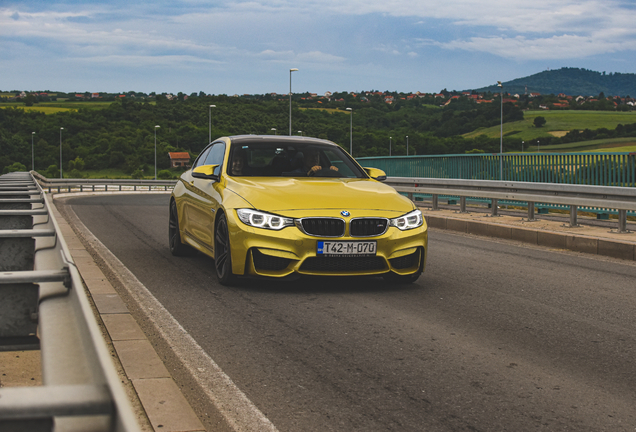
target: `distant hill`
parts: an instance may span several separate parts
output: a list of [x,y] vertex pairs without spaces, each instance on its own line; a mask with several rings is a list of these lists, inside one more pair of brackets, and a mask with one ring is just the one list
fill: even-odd
[[[528,93],[555,94],[563,93],[567,95],[578,96],[596,96],[602,92],[607,96],[627,96],[636,97],[636,73],[606,73],[577,68],[560,68],[562,69],[545,71],[526,77],[517,79],[503,83],[505,92],[512,94],[524,94],[527,86]],[[499,92],[499,87],[494,85],[474,90],[478,92]]]

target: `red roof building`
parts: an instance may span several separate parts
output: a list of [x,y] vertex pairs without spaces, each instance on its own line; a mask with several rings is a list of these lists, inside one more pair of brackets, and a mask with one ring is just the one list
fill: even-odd
[[190,160],[190,154],[187,152],[169,152],[170,162],[170,168],[179,167],[185,167],[189,166]]

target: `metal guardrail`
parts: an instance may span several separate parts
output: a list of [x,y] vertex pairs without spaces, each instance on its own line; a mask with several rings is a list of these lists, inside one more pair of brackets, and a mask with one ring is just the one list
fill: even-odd
[[51,199],[28,173],[14,173],[0,176],[0,351],[41,350],[43,385],[34,387],[0,387],[0,431],[76,431],[80,430],[130,432],[139,430],[130,402],[122,386],[83,287],[82,281],[52,211]]
[[439,195],[460,196],[460,212],[466,212],[466,199],[472,197],[492,199],[491,211],[493,217],[498,215],[498,200],[516,201],[527,205],[528,211],[528,221],[535,221],[535,204],[540,203],[566,205],[570,207],[570,226],[577,226],[577,214],[580,207],[595,207],[609,209],[614,209],[618,211],[618,233],[629,233],[626,227],[627,219],[627,211],[636,211],[636,189],[629,187],[595,186],[526,182],[443,179],[428,178],[388,177],[385,183],[395,188],[399,192],[406,193],[413,200],[413,194],[419,193],[432,195],[432,210],[439,210],[438,201]]
[[139,191],[166,190],[174,188],[177,180],[147,180],[125,179],[50,179],[45,177],[34,171],[30,172],[41,186],[50,193],[56,188],[58,193],[61,193],[64,189],[68,192],[79,191],[79,192],[88,191],[118,191],[128,190]]
[[499,181],[531,182],[629,187],[636,187],[636,153],[622,152],[550,153],[531,153],[527,153],[422,155],[381,157],[365,157],[356,159],[362,166],[380,168],[392,177],[405,177]]

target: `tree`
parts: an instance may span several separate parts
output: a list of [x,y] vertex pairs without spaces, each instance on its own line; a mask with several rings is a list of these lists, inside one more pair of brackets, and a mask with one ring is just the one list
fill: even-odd
[[26,166],[19,162],[16,162],[11,165],[7,166],[5,166],[3,170],[3,174],[20,171],[27,171]]
[[537,116],[534,120],[534,126],[538,128],[542,127],[546,124],[546,120],[545,118],[541,116]]

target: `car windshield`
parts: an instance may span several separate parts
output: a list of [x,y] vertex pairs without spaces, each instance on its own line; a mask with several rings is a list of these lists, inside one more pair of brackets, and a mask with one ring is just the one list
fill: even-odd
[[236,144],[232,146],[227,171],[230,176],[243,176],[254,177],[258,176],[273,177],[331,177],[354,178],[366,178],[366,175],[339,146],[315,143],[306,144],[273,142],[260,142],[246,144]]

